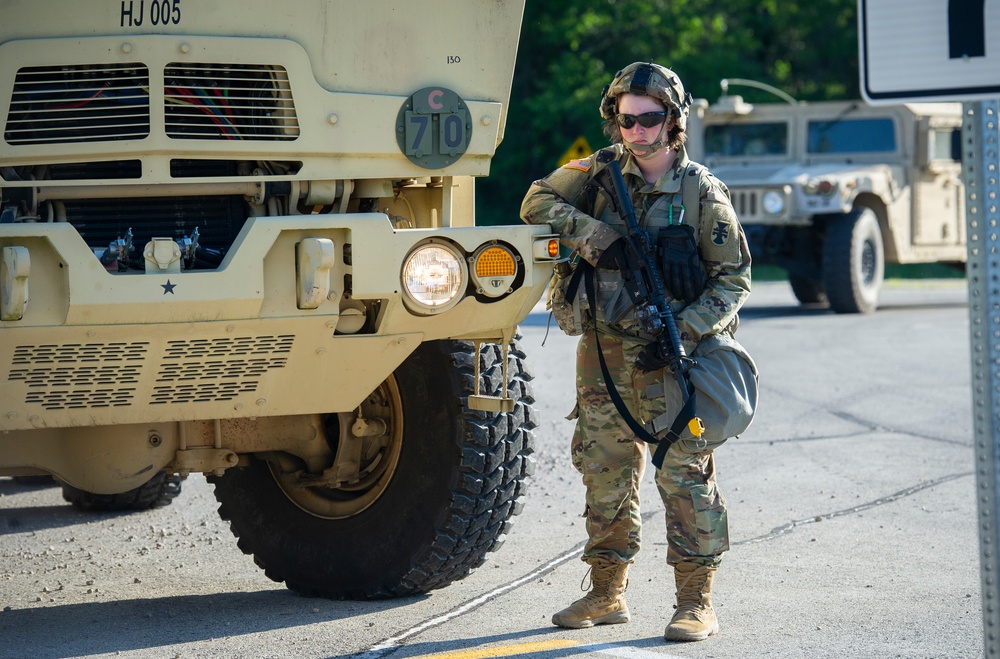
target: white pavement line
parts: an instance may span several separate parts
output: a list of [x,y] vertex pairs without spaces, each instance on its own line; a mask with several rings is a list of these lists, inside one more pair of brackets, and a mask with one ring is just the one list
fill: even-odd
[[662,653],[650,650],[629,647],[613,644],[595,644],[593,645],[583,645],[575,647],[573,652],[586,651],[616,657],[623,659],[687,659],[676,655]]
[[[441,615],[431,618],[379,643],[368,650],[355,656],[359,659],[379,659],[395,652],[404,641],[428,629],[438,626],[475,609],[489,601],[521,586],[547,573],[568,560],[581,555],[584,547],[583,543],[560,555],[526,575],[474,598]],[[797,526],[813,523],[822,519],[828,519],[857,513],[875,507],[887,504],[921,491],[971,474],[973,472],[962,472],[923,482],[887,496],[848,509],[836,511],[801,520],[794,520],[763,535],[734,542],[733,545],[753,544],[774,539],[792,531]],[[627,659],[680,659],[672,655],[614,645],[587,646],[593,651]],[[659,511],[652,511],[648,514],[654,514]]]
[[561,564],[571,559],[582,555],[584,544],[582,543],[576,547],[560,555],[526,575],[504,585],[498,587],[462,604],[443,614],[429,619],[379,643],[363,653],[356,655],[359,659],[377,659],[388,655],[397,650],[403,641],[428,629],[442,624],[471,611],[489,601],[521,586],[551,571]]
[[763,535],[734,542],[731,545],[753,544],[775,539],[793,531],[796,527],[838,517],[855,514],[876,507],[891,503],[914,494],[920,491],[960,478],[974,475],[974,472],[961,472],[922,482],[898,492],[853,507],[798,520],[793,520],[781,526],[775,528]]

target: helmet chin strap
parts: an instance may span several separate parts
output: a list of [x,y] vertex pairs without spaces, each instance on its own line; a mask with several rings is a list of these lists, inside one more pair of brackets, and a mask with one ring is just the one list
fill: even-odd
[[639,144],[622,139],[624,145],[636,158],[643,159],[649,158],[656,154],[659,150],[665,147],[664,132],[669,122],[664,122],[661,126],[656,139],[650,144]]

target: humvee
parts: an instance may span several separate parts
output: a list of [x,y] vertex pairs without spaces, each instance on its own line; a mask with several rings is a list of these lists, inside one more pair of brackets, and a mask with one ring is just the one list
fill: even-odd
[[730,82],[779,91],[760,82],[723,80],[723,94],[714,105],[702,100],[694,105],[689,152],[694,159],[706,164],[729,188],[735,208],[745,230],[755,264],[774,264],[786,269],[794,295],[801,303],[827,303],[834,311],[844,313],[871,312],[876,309],[886,264],[940,263],[962,267],[966,259],[963,185],[960,176],[961,105],[957,103],[909,104],[873,108],[860,101],[802,103],[780,93],[785,102],[748,104],[740,96],[727,94]]
[[13,0],[5,2],[0,37],[0,476],[53,475],[77,504],[100,507],[173,496],[180,476],[206,474],[240,547],[273,579],[309,596],[375,598],[427,591],[461,578],[501,544],[532,469],[533,399],[525,356],[516,339],[516,327],[540,298],[558,255],[558,242],[545,226],[476,227],[473,181],[487,174],[504,129],[524,3],[459,0],[415,3],[294,0],[282,4],[253,0],[234,4],[180,0],[116,0],[83,3]]

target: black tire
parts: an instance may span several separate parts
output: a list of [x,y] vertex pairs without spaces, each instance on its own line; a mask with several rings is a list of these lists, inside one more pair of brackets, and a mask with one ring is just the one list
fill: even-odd
[[826,304],[828,300],[823,282],[807,278],[800,275],[789,273],[789,280],[793,293],[798,301],[802,304]]
[[882,238],[876,214],[869,208],[857,208],[849,213],[830,217],[827,223],[823,251],[823,269],[826,292],[831,308],[838,313],[870,313],[876,310],[884,273],[884,252]]
[[123,493],[113,494],[97,494],[81,490],[66,483],[61,483],[64,499],[78,509],[91,512],[116,511],[139,511],[168,505],[180,494],[182,487],[180,475],[159,472],[143,485]]
[[17,476],[13,477],[13,481],[21,485],[37,487],[47,487],[54,486],[56,483],[51,475],[34,475],[30,476]]
[[[388,421],[382,447],[376,451],[362,450],[363,462],[373,466],[353,489],[291,486],[303,473],[285,474],[275,465],[251,456],[249,467],[228,469],[221,477],[212,476],[221,517],[228,521],[242,551],[251,555],[268,577],[303,595],[342,599],[373,599],[422,593],[460,580],[485,561],[486,553],[499,547],[513,515],[520,512],[526,477],[533,471],[531,429],[535,427],[529,375],[524,368],[524,355],[515,345],[509,354],[510,392],[516,400],[514,412],[498,415],[468,409],[467,396],[473,391],[474,363],[472,343],[452,341],[435,341],[422,344],[370,398],[378,402],[364,417],[380,416]],[[481,394],[498,396],[501,379],[500,349],[495,346],[485,346],[481,356]],[[352,415],[327,415],[336,427],[351,423]],[[379,473],[375,465],[391,465]],[[327,434],[336,440],[340,431]]]

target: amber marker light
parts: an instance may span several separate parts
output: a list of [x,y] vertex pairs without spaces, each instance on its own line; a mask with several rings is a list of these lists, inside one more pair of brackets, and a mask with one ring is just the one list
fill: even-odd
[[510,251],[502,247],[494,246],[486,249],[477,256],[475,271],[477,276],[481,278],[486,277],[502,277],[513,276],[516,272],[516,264],[513,256]]
[[559,243],[557,239],[551,239],[547,241],[547,254],[552,258],[557,258],[559,254]]
[[560,245],[558,237],[552,236],[535,238],[532,247],[532,256],[535,261],[553,261],[559,259],[560,249]]
[[518,270],[518,259],[510,249],[504,246],[494,243],[480,247],[470,260],[472,264],[473,282],[477,293],[492,298],[498,298],[510,292]]

